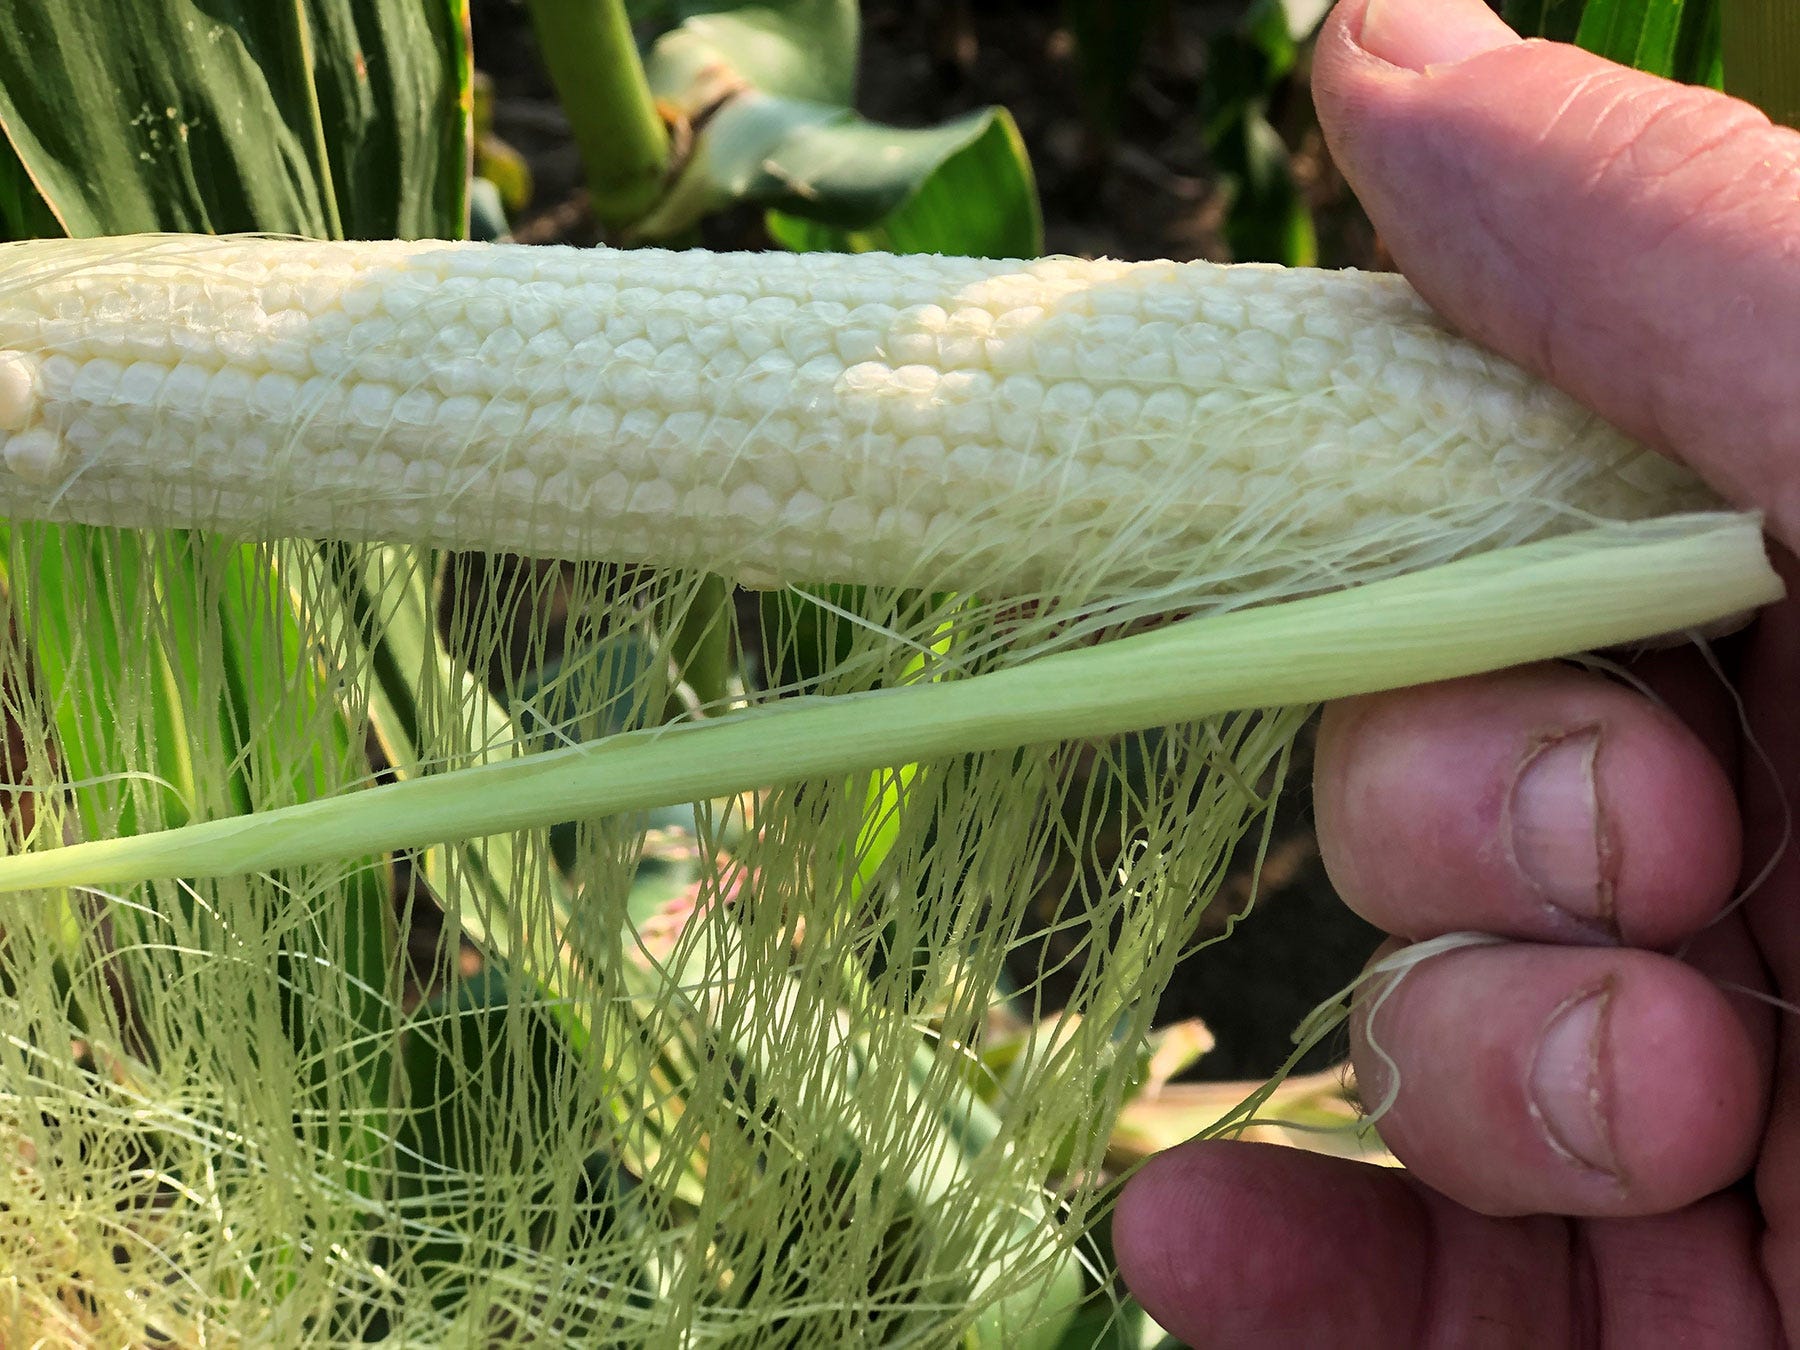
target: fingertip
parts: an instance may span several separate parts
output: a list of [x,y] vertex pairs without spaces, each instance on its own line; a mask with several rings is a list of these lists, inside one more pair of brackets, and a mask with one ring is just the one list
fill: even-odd
[[1413,940],[1469,929],[1531,940],[1673,946],[1711,921],[1734,890],[1741,852],[1741,827],[1731,782],[1706,745],[1674,716],[1641,695],[1591,673],[1555,666],[1538,667],[1344,701],[1325,710],[1315,756],[1315,806],[1322,857],[1339,892],[1365,919]]
[[1679,1208],[1734,1182],[1750,1165],[1766,1108],[1767,1047],[1708,978],[1670,958],[1628,950],[1503,946],[1458,951],[1413,966],[1378,1008],[1366,1008],[1352,1031],[1360,1077],[1393,1093],[1381,1125],[1384,1139],[1416,1177],[1468,1208],[1493,1217],[1548,1213],[1596,1217],[1639,1216]]
[[1622,986],[1613,1018],[1612,1112],[1617,1122],[1622,1173],[1628,1181],[1633,1204],[1617,1213],[1652,1214],[1672,1210],[1731,1185],[1750,1171],[1768,1108],[1770,1069],[1763,1047],[1746,1029],[1744,1019],[1714,983],[1685,965],[1667,961],[1656,980]]
[[1359,0],[1360,14],[1343,13],[1339,20],[1360,49],[1396,67],[1419,73],[1457,63],[1521,40],[1487,5],[1476,0]]
[[1742,825],[1734,789],[1722,766],[1686,728],[1658,711],[1656,717],[1632,725],[1611,749],[1614,759],[1602,767],[1600,788],[1611,835],[1606,865],[1615,927],[1622,941],[1641,947],[1660,949],[1674,946],[1712,922],[1735,892],[1742,861]]
[[1112,1217],[1114,1246],[1127,1286],[1161,1326],[1193,1345],[1302,1344],[1308,1338],[1350,1333],[1350,1344],[1410,1344],[1414,1304],[1407,1295],[1426,1263],[1426,1221],[1414,1195],[1384,1169],[1271,1145],[1197,1140],[1146,1162],[1127,1186]]

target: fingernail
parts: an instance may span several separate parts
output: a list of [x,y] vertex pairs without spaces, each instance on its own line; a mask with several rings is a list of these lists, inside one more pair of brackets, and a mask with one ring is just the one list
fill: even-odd
[[1598,924],[1610,931],[1613,922],[1612,889],[1607,868],[1607,841],[1598,801],[1595,772],[1600,732],[1595,726],[1542,741],[1523,761],[1515,778],[1509,802],[1510,838],[1513,861],[1522,878],[1552,905],[1589,924]]
[[1608,984],[1577,996],[1557,1010],[1540,1038],[1532,1066],[1530,1084],[1533,1111],[1553,1149],[1587,1169],[1618,1177],[1619,1168],[1611,1137],[1607,1097],[1604,1040],[1612,987]]
[[1384,62],[1426,74],[1434,67],[1449,65],[1519,41],[1519,37],[1480,0],[1369,0],[1357,39],[1364,49]]

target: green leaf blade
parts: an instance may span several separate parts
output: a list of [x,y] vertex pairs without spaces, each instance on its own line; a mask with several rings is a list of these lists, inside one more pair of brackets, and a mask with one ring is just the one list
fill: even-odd
[[[17,0],[0,30],[0,130],[28,179],[67,233],[79,236],[165,230],[206,232],[271,231],[323,237],[461,233],[466,188],[464,5],[360,6],[345,0],[303,0],[290,6],[237,2],[203,8],[164,0],[122,6],[91,0]],[[40,232],[19,205],[5,222],[12,233]]]
[[1718,0],[1585,0],[1515,0],[1505,6],[1504,16],[1521,34],[1570,42],[1626,66],[1692,84],[1721,87],[1721,6]]
[[855,76],[860,44],[860,7],[856,0],[689,0],[676,6],[681,23],[654,44],[646,69],[657,95],[678,100],[692,85],[696,74],[709,67],[722,67],[743,84],[773,96],[836,105],[849,105],[855,97]]
[[791,155],[769,160],[775,171],[787,176],[788,189],[768,213],[768,229],[777,242],[794,251],[879,251],[1027,259],[1043,252],[1042,222],[1030,163],[1015,123],[1003,108],[979,110],[936,128],[908,132],[857,121],[818,131]]

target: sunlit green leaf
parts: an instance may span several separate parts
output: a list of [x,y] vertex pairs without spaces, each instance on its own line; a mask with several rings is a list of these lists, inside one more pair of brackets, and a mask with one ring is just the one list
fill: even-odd
[[[360,237],[426,236],[461,232],[464,208],[469,81],[463,0],[371,5],[347,0],[223,0],[202,6],[183,0],[13,0],[0,27],[0,131],[65,232],[78,235],[155,230],[229,231],[254,230]],[[35,225],[15,192],[0,192],[8,233],[30,233]]]
[[795,249],[925,251],[984,256],[1032,256],[1041,251],[1041,225],[1029,159],[1011,117],[998,107],[978,110],[933,127],[901,129],[864,120],[851,107],[857,58],[856,5],[848,0],[791,0],[787,3],[714,3],[681,6],[686,21],[657,40],[646,63],[651,87],[663,104],[696,121],[699,131],[681,171],[661,203],[636,228],[646,238],[675,237],[708,214],[745,201],[770,207],[769,229],[778,242]]
[[[228,0],[199,7],[188,0],[15,0],[0,31],[0,230],[16,237],[165,230],[262,230],[327,236],[458,235],[463,229],[470,71],[465,0],[369,5],[343,0]],[[53,719],[59,759],[72,780],[94,784],[75,804],[87,833],[130,833],[198,815],[234,815],[261,801],[318,797],[339,788],[363,746],[316,670],[290,588],[271,555],[176,534],[135,538],[70,525],[21,532],[11,564],[31,652],[44,689],[86,691],[76,704],[61,696]],[[387,1103],[390,1065],[386,996],[393,970],[391,894],[384,868],[357,868],[339,893],[340,913],[321,922],[343,934],[335,985],[289,976],[310,960],[281,945],[275,994],[284,1031],[322,1104],[342,1094],[331,1069],[349,1044],[365,1114],[345,1116],[338,1130],[350,1186],[366,1193],[373,1173],[356,1163],[380,1153],[372,1109]],[[142,944],[164,939],[128,906],[111,921]],[[191,921],[194,907],[185,888],[167,886],[156,909]],[[118,628],[119,613],[158,610],[166,616],[163,628]],[[151,706],[133,710],[116,702],[149,685]],[[126,767],[136,768],[127,790],[104,790]],[[127,631],[140,634],[141,649],[120,645]]]
[[1718,85],[1723,80],[1720,53],[1720,9],[1715,0],[1589,0],[1575,39],[1580,45],[1621,63],[1690,83]]
[[1086,1295],[1082,1266],[1073,1252],[1067,1252],[1041,1282],[990,1305],[966,1341],[971,1350],[1002,1350],[1062,1350]]
[[806,182],[811,192],[791,191],[767,217],[771,236],[793,250],[922,252],[989,257],[1033,257],[1042,252],[1042,226],[1033,174],[1018,130],[1005,109],[983,109],[936,128],[904,131],[857,121],[816,129],[809,140],[791,147],[794,155],[772,155],[770,166],[791,176],[790,186]]
[[723,67],[735,80],[775,97],[845,106],[853,101],[860,34],[859,0],[679,0],[674,9],[683,22],[657,41],[647,67],[653,89],[662,97],[676,97],[693,86],[697,73],[709,67]]
[[1722,78],[1719,0],[1584,0],[1511,0],[1504,11],[1508,20],[1522,34],[1572,42],[1622,64],[1689,83],[1719,86]]

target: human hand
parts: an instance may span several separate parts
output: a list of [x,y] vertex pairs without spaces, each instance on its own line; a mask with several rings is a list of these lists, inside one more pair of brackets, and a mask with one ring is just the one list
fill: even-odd
[[[1769,610],[1732,655],[1750,726],[1782,782],[1740,740],[1738,711],[1693,652],[1658,654],[1635,669],[1664,706],[1593,673],[1546,666],[1343,703],[1328,710],[1318,751],[1316,801],[1322,851],[1347,902],[1405,942],[1473,928],[1509,939],[1424,961],[1379,1010],[1373,1034],[1398,1067],[1397,1096],[1381,1127],[1406,1173],[1258,1145],[1196,1142],[1152,1160],[1125,1191],[1114,1224],[1125,1279],[1158,1321],[1194,1345],[1771,1345],[1800,1334],[1800,1021],[1723,986],[1752,987],[1800,1003],[1800,856],[1786,850],[1747,904],[1714,923],[1740,886],[1781,848],[1785,801],[1800,805],[1800,600]],[[1800,138],[1733,100],[1631,73],[1565,46],[1520,42],[1477,0],[1343,0],[1317,46],[1314,92],[1332,149],[1403,270],[1462,331],[1545,375],[1623,428],[1689,463],[1735,504],[1761,509],[1777,542],[1800,548]],[[1379,1100],[1388,1081],[1361,1025],[1352,1038],[1365,1098]]]

